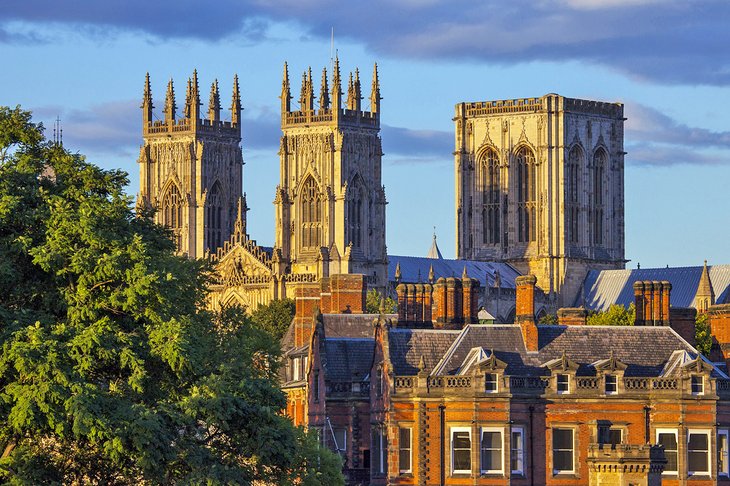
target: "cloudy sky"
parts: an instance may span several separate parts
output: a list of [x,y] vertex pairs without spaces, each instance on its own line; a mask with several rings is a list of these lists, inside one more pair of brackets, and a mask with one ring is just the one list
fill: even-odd
[[626,103],[626,255],[632,267],[700,265],[705,258],[711,263],[729,263],[730,161],[730,4],[725,0],[710,1],[636,0],[390,0],[349,1],[323,0],[219,0],[215,2],[125,0],[58,2],[35,0],[4,0],[0,16],[0,53],[4,62],[0,83],[0,104],[33,109],[36,119],[45,123],[49,137],[56,116],[62,119],[65,145],[103,167],[120,167],[130,173],[129,193],[138,192],[137,156],[142,137],[140,104],[145,73],[149,71],[159,117],[167,80],[173,77],[180,99],[188,76],[197,68],[202,87],[218,78],[226,106],[234,73],[240,77],[244,107],[244,184],[250,206],[249,233],[263,245],[273,243],[273,193],[278,179],[279,95],[283,62],[288,60],[295,87],[299,74],[311,65],[316,73],[329,64],[331,30],[344,72],[360,67],[368,87],[373,62],[379,63],[382,92],[383,177],[389,202],[387,240],[390,254],[426,255],[435,225],[443,255],[454,257],[453,110],[457,102],[542,96],[552,92],[574,97]]

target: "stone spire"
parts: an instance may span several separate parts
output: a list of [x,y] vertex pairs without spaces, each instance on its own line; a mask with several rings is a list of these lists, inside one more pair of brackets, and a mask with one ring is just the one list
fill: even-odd
[[186,98],[184,110],[184,117],[187,119],[191,118],[192,110],[192,82],[190,77],[187,81],[186,94]]
[[153,105],[151,92],[150,79],[149,72],[146,72],[145,83],[143,97],[143,101],[141,107],[143,111],[143,123],[145,127],[152,121],[152,111],[154,107]]
[[240,93],[239,83],[237,75],[235,73],[233,83],[233,92],[231,110],[231,119],[232,125],[238,125],[240,122],[242,107]]
[[464,265],[462,275],[462,279],[467,279],[469,278],[466,265]]
[[314,107],[314,97],[313,93],[312,72],[310,67],[303,75],[302,83],[302,87],[300,95],[300,110],[303,112],[311,112]]
[[247,206],[245,192],[242,197],[239,198],[237,208],[237,214],[236,219],[234,223],[234,232],[238,237],[243,238],[246,232],[246,214],[249,208]]
[[286,113],[290,112],[290,106],[291,94],[288,67],[286,61],[284,64],[284,68],[282,84],[282,90],[280,98],[281,100],[281,105],[282,115]]
[[355,70],[354,90],[355,98],[355,110],[359,112],[361,109],[361,102],[362,98],[361,91],[361,85],[359,75],[359,71],[357,67]]
[[379,83],[378,68],[377,63],[374,64],[373,74],[371,94],[370,101],[371,106],[370,111],[373,113],[380,113],[380,100],[381,100]]
[[715,296],[707,265],[707,261],[705,260],[702,272],[695,297],[695,307],[698,312],[706,312],[709,307],[710,306],[715,304]]
[[433,264],[431,264],[429,269],[428,278],[428,282],[432,284],[434,283],[435,279],[435,275],[433,267]]
[[218,122],[220,121],[221,108],[219,91],[218,82],[216,78],[211,86],[210,98],[209,99],[208,117],[211,123]]
[[437,242],[437,238],[435,233],[434,231],[433,238],[431,247],[426,257],[426,258],[437,259],[443,259],[443,257],[438,247]]
[[346,105],[347,110],[355,110],[355,99],[356,95],[355,92],[355,88],[353,80],[353,76],[352,72],[350,72],[348,84],[347,100]]
[[330,105],[330,100],[328,87],[327,74],[326,68],[324,68],[322,74],[322,78],[320,94],[320,110],[327,110]]
[[197,71],[195,68],[194,70],[191,82],[191,118],[196,122],[200,117],[200,108],[201,104],[200,97]]
[[332,88],[331,93],[333,98],[332,101],[332,109],[336,117],[341,107],[342,102],[341,97],[342,97],[341,82],[339,62],[338,57],[335,57],[334,65],[333,70],[333,77]]
[[395,271],[395,275],[394,275],[396,283],[398,283],[401,281],[402,277],[400,262],[397,262]]
[[164,112],[165,118],[165,122],[175,121],[176,104],[175,100],[174,87],[172,77],[168,83],[166,97]]

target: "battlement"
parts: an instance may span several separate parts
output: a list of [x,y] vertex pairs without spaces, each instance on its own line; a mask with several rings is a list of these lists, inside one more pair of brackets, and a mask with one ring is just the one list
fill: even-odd
[[152,99],[149,72],[146,76],[142,106],[143,116],[143,137],[165,136],[188,133],[199,135],[207,135],[241,139],[241,113],[242,109],[237,75],[234,76],[231,109],[231,121],[221,120],[221,105],[217,79],[212,83],[207,113],[207,117],[201,111],[200,95],[197,74],[195,70],[192,77],[187,80],[185,103],[181,116],[178,117],[174,86],[172,78],[168,83],[162,119],[157,119],[153,112],[154,107]]
[[563,111],[604,116],[615,118],[623,118],[623,103],[617,103],[568,98],[555,94],[548,94],[541,97],[526,98],[477,102],[466,102],[457,104],[455,108],[456,117],[477,117],[493,115],[506,114],[554,111]]
[[302,75],[302,85],[299,98],[299,110],[291,110],[291,89],[287,64],[284,65],[281,99],[281,123],[282,129],[299,126],[324,125],[330,125],[359,127],[379,129],[380,101],[380,94],[377,63],[374,67],[369,111],[363,110],[361,106],[362,97],[359,70],[350,73],[347,89],[347,96],[343,103],[342,83],[340,76],[339,60],[335,59],[331,86],[328,82],[326,67],[323,69],[319,97],[319,106],[315,107],[315,99],[311,67]]

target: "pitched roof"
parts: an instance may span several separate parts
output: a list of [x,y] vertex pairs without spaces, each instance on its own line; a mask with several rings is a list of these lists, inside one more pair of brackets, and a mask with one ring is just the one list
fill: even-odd
[[698,352],[670,328],[665,326],[622,327],[618,326],[539,326],[539,352],[529,354],[524,347],[520,327],[516,325],[469,325],[460,331],[404,330],[391,329],[390,334],[390,356],[396,374],[413,375],[417,373],[420,355],[424,355],[428,371],[438,368],[445,374],[456,374],[473,348],[481,347],[494,352],[496,358],[507,364],[505,374],[516,376],[536,376],[549,374],[544,364],[564,356],[577,363],[579,375],[595,375],[593,363],[610,357],[612,350],[614,357],[627,365],[625,376],[659,376],[675,351],[685,351],[696,358]]
[[465,267],[469,276],[479,280],[482,286],[494,286],[496,272],[499,273],[502,288],[515,288],[515,278],[521,275],[516,269],[507,263],[449,259],[434,259],[430,258],[394,255],[388,255],[388,281],[395,281],[396,266],[400,263],[401,273],[401,282],[426,282],[432,265],[433,267],[435,278],[446,277],[457,277],[461,276]]
[[433,237],[432,244],[427,254],[426,258],[433,259],[443,259],[443,257],[438,247],[436,234],[434,233]]
[[339,382],[361,381],[370,371],[372,363],[374,351],[374,338],[326,338],[325,343],[326,362],[325,375],[327,380]]
[[[694,305],[694,299],[697,292],[703,269],[702,265],[695,267],[683,267],[589,271],[584,282],[582,295],[578,295],[574,304],[579,307],[585,300],[585,307],[596,310],[605,310],[613,304],[619,304],[627,306],[634,301],[633,290],[633,282],[647,280],[669,281],[672,285],[671,296],[671,305],[675,307],[690,307]],[[710,279],[715,292],[717,303],[726,303],[730,297],[730,265],[714,265],[708,267]]]

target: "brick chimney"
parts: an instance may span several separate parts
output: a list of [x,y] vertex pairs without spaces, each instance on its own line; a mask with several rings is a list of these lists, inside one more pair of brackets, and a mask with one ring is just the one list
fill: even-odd
[[562,308],[557,311],[558,323],[561,325],[568,325],[572,326],[579,325],[585,325],[587,321],[587,317],[588,313],[585,308],[579,307],[581,308]]
[[294,343],[295,347],[308,345],[314,327],[313,318],[315,308],[320,307],[320,286],[316,283],[298,285],[295,289],[295,293]]
[[652,326],[670,325],[670,320],[671,292],[672,286],[670,282],[666,281],[638,281],[633,284],[636,312],[635,325],[640,326],[647,325]]
[[709,317],[710,329],[713,341],[710,357],[711,361],[719,361],[724,360],[730,368],[730,304],[722,304],[720,305],[713,305],[708,308],[707,313]]
[[538,330],[536,325],[535,310],[535,288],[537,279],[534,275],[518,276],[515,281],[516,285],[516,324],[520,325],[525,346],[528,352],[536,352],[538,349]]
[[331,298],[330,313],[350,313],[363,314],[366,308],[366,302],[367,286],[364,274],[336,274],[329,277],[329,283]]
[[464,325],[478,323],[478,303],[480,282],[467,276],[460,278],[439,278],[434,284],[426,283],[400,283],[396,288],[399,320],[398,325],[431,326],[436,328],[459,329]]

